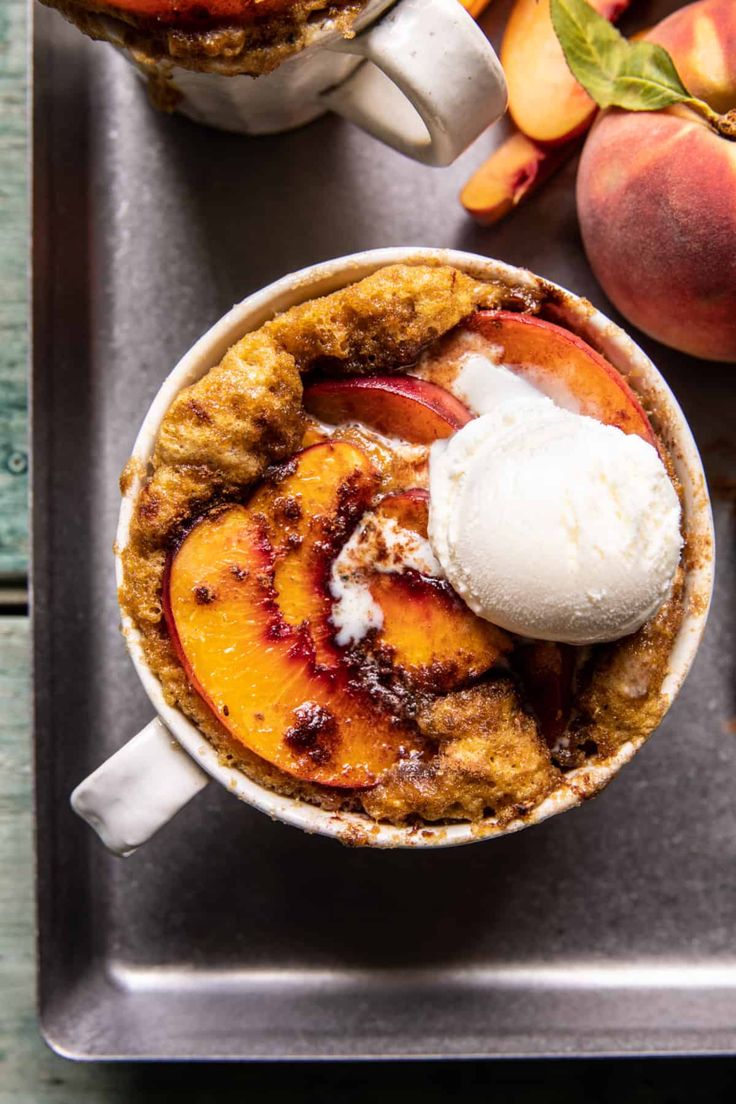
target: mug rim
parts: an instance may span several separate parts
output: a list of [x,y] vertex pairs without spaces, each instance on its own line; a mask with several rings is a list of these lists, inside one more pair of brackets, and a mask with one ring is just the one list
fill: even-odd
[[[332,20],[328,18],[323,21],[315,22],[307,31],[307,37],[303,46],[297,51],[283,59],[276,67],[275,71],[314,49],[330,49],[330,43],[336,43],[344,40],[345,36],[332,24]],[[357,36],[370,28],[392,8],[399,5],[403,0],[366,0],[363,9],[358,13],[351,28],[353,36]],[[269,76],[268,72],[260,76]]]
[[[578,805],[601,790],[649,737],[625,743],[602,764],[586,764],[567,773],[558,787],[525,816],[500,825],[497,817],[439,825],[400,826],[376,822],[363,813],[328,810],[299,798],[282,795],[252,779],[239,769],[223,764],[215,747],[183,712],[166,702],[160,682],[150,669],[143,654],[140,634],[129,615],[121,609],[123,635],[132,661],[152,705],[172,735],[204,771],[246,803],[287,824],[349,844],[386,848],[419,848],[456,846],[505,835],[538,823]],[[391,263],[447,264],[480,279],[499,278],[534,285],[539,278],[527,270],[464,251],[411,246],[369,250],[315,264],[278,279],[235,305],[195,342],[165,378],[142,421],[131,455],[133,475],[122,497],[114,549],[117,587],[123,584],[122,552],[127,543],[133,510],[163,417],[177,393],[217,364],[231,344],[278,313],[294,305],[344,287]],[[671,435],[670,452],[682,485],[688,532],[707,549],[687,571],[685,613],[669,656],[669,667],[660,691],[666,702],[665,716],[678,694],[695,657],[704,630],[713,587],[714,557],[713,521],[705,477],[697,447],[679,404],[654,364],[626,332],[582,298],[545,279],[546,285],[561,292],[565,307],[582,336],[590,335],[623,375],[635,374],[656,398],[659,408],[665,411]]]

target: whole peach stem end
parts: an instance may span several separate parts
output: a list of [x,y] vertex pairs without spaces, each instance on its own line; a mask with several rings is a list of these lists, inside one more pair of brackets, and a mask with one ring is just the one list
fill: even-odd
[[717,127],[718,133],[722,136],[731,140],[736,140],[736,108],[732,108],[719,118]]
[[703,116],[716,133],[729,140],[736,140],[736,108],[733,108],[721,116],[704,101],[693,97],[686,101],[691,108]]

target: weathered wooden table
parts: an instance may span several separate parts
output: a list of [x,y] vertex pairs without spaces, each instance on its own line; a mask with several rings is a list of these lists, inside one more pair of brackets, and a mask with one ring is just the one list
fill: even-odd
[[26,370],[29,347],[28,245],[29,241],[27,84],[26,53],[30,23],[26,0],[2,0],[0,7],[0,1103],[165,1100],[240,1100],[249,1092],[280,1099],[321,1100],[330,1095],[366,1101],[387,1090],[392,1098],[487,1100],[494,1088],[508,1101],[617,1101],[631,1098],[634,1083],[636,1100],[702,1100],[706,1082],[708,1100],[734,1099],[736,1069],[731,1061],[709,1063],[705,1082],[703,1063],[579,1062],[388,1066],[379,1064],[357,1069],[353,1066],[197,1066],[75,1065],[54,1055],[40,1039],[35,1020],[29,638],[26,614],[27,504]]

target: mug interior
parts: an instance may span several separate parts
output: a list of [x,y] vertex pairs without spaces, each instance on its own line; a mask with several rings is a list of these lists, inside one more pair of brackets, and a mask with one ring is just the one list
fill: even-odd
[[[222,765],[214,747],[185,715],[165,702],[160,683],[146,664],[138,631],[126,613],[122,615],[123,632],[134,666],[154,707],[174,737],[205,771],[239,798],[276,819],[309,832],[334,837],[348,844],[392,848],[442,847],[464,844],[516,831],[571,808],[600,789],[634,755],[641,742],[628,742],[603,764],[588,764],[569,772],[561,785],[527,816],[501,826],[495,817],[449,825],[401,827],[376,823],[364,814],[330,811],[267,789],[236,768]],[[672,649],[669,668],[661,690],[669,708],[689,671],[704,629],[713,583],[713,526],[705,478],[695,442],[676,399],[651,361],[624,331],[582,299],[562,290],[561,320],[581,336],[591,341],[624,376],[632,377],[638,390],[643,386],[666,417],[659,429],[670,452],[683,489],[686,533],[702,552],[687,574],[684,618]],[[291,306],[329,293],[369,275],[387,264],[448,264],[478,278],[533,283],[537,279],[525,270],[472,254],[451,250],[412,248],[393,248],[369,251],[319,264],[282,278],[233,307],[184,356],[163,383],[142,424],[132,454],[138,474],[146,471],[163,417],[178,392],[204,375],[240,337]],[[134,504],[142,484],[142,474],[135,475],[122,500],[116,542],[117,585],[122,584],[121,552],[127,543]]]

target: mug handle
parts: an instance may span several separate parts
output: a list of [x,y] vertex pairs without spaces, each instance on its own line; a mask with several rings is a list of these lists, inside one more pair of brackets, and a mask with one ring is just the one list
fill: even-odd
[[117,855],[127,856],[148,840],[208,784],[210,778],[174,739],[158,716],[140,732],[78,785],[71,795],[71,808],[95,830],[107,848]]
[[325,104],[383,142],[414,159],[430,166],[445,166],[454,161],[481,132],[503,114],[507,103],[506,82],[499,62],[483,31],[457,0],[401,0],[385,16],[352,39],[343,40],[329,49],[359,55],[366,59],[349,78],[320,97]]

